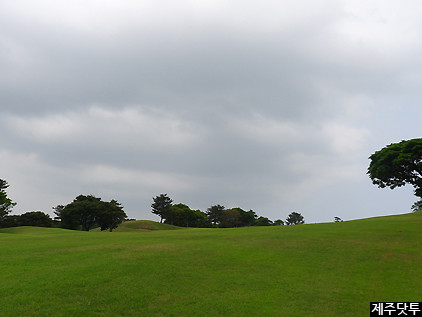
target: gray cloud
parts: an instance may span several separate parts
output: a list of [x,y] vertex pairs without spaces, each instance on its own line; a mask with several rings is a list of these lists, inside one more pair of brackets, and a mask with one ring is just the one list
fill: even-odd
[[34,3],[22,1],[4,1],[0,6],[0,163],[7,168],[0,177],[8,180],[19,212],[35,209],[50,211],[51,206],[71,201],[76,195],[89,193],[122,201],[130,217],[153,218],[149,212],[152,196],[166,191],[176,200],[204,210],[213,203],[250,208],[273,219],[284,218],[294,209],[302,212],[309,221],[331,221],[334,215],[346,219],[407,211],[413,200],[410,188],[392,193],[374,189],[366,174],[369,154],[389,143],[419,136],[420,98],[420,4],[412,1],[405,9],[391,1],[352,4],[340,1],[263,1],[259,6],[252,2],[191,2],[111,1],[105,3],[78,1],[65,5],[46,0]]

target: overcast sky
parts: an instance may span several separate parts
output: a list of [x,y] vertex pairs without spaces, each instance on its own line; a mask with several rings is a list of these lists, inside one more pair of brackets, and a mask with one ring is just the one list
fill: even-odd
[[250,209],[273,220],[285,219],[291,211],[300,212],[308,223],[333,221],[335,215],[345,220],[408,212],[416,199],[412,187],[379,190],[366,175],[370,155],[388,144],[421,136],[422,98],[422,3],[418,0],[397,1],[391,0],[286,0],[282,1],[160,0],[84,0],[60,1],[2,0],[0,6],[0,178],[9,181],[8,195],[18,203],[13,214],[39,210],[53,215],[52,206],[69,203],[79,194],[92,194],[105,200],[117,199],[131,218],[159,220],[151,211],[152,198],[165,192],[177,203],[181,202],[203,211],[215,204]]

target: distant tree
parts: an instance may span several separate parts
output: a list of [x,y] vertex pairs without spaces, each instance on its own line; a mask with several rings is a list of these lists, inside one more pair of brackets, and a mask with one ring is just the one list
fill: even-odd
[[257,214],[252,210],[247,211],[243,210],[240,208],[233,208],[239,211],[240,215],[240,222],[241,222],[240,226],[252,226],[256,225],[256,222],[258,218]]
[[27,226],[48,227],[52,227],[53,222],[50,216],[40,211],[34,211],[30,212],[27,212],[19,216],[19,225],[23,226]]
[[422,198],[422,138],[417,138],[419,139],[404,140],[398,143],[393,143],[376,152],[369,157],[371,161],[367,173],[374,184],[381,188],[389,187],[392,189],[403,186],[407,183],[413,185],[415,195]]
[[343,220],[342,219],[338,217],[334,217],[334,222],[343,222]]
[[208,220],[213,224],[215,225],[219,225],[222,219],[223,214],[225,209],[225,207],[221,205],[214,205],[210,207],[209,207],[206,212]]
[[228,209],[224,210],[221,221],[219,226],[223,228],[240,227],[242,226],[241,215],[239,208],[235,208],[231,209]]
[[163,219],[167,219],[169,215],[169,209],[172,205],[173,200],[165,194],[160,194],[160,195],[153,198],[153,204],[151,205],[152,209],[152,213],[156,214],[157,215],[161,217],[160,223],[162,223]]
[[74,230],[79,229],[84,231],[88,231],[97,225],[101,227],[102,230],[111,229],[110,231],[115,228],[124,220],[126,216],[120,204],[115,199],[110,202],[105,202],[98,198],[92,195],[79,195],[69,204],[65,206],[60,205],[54,208],[56,215],[61,219],[61,227]]
[[54,214],[56,215],[54,218],[55,221],[59,221],[61,218],[61,214],[62,210],[66,207],[62,205],[58,205],[58,206],[51,208],[54,210]]
[[168,208],[165,212],[165,217],[164,223],[184,227],[188,227],[189,225],[189,221],[191,217],[190,214],[191,209],[186,205],[181,203],[173,205],[172,205],[168,207]]
[[282,225],[284,225],[284,221],[280,219],[278,219],[274,221],[273,225],[277,226]]
[[69,204],[65,206],[63,205],[59,205],[53,208],[55,215],[54,220],[57,225],[58,222],[59,226],[59,227],[67,229],[76,230],[80,230],[81,228],[80,222],[80,218],[76,213],[72,211],[70,207],[66,208]]
[[[73,226],[75,223],[80,226],[82,231],[88,231],[93,228],[96,224],[98,216],[99,210],[99,206],[101,199],[96,197],[92,195],[80,195],[75,198],[73,202],[65,206],[65,207],[61,212],[62,217],[61,219],[63,224],[66,225],[68,224]],[[68,229],[75,229],[69,226]]]
[[411,206],[412,211],[415,212],[421,210],[422,210],[422,200],[420,200],[416,202]]
[[168,211],[168,215],[165,221],[165,223],[183,227],[211,227],[211,223],[208,219],[206,214],[199,210],[194,210],[190,209],[187,205],[179,203],[171,206]]
[[9,186],[6,180],[0,179],[0,223],[9,212],[10,214],[11,209],[17,204],[10,199],[7,196],[6,190]]
[[288,217],[286,220],[286,225],[291,225],[304,224],[304,218],[301,214],[296,212],[292,212]]
[[0,221],[0,228],[2,228],[15,227],[20,226],[20,215],[8,215],[3,217],[2,221]]
[[255,221],[255,226],[269,226],[273,225],[273,222],[269,219],[265,217],[261,216]]
[[203,212],[199,210],[194,210],[194,215],[195,213],[194,220],[194,221],[192,225],[193,227],[204,228],[208,228],[212,227],[212,223],[208,220],[206,213]]
[[101,231],[109,229],[110,232],[123,222],[127,216],[123,210],[123,206],[115,200],[111,200],[110,202],[105,202],[101,201],[98,207],[97,222],[101,229]]

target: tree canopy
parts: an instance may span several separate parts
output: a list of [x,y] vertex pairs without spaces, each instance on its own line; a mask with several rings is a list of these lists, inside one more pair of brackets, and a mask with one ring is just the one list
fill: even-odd
[[416,138],[418,139],[404,140],[398,143],[393,143],[372,154],[369,158],[371,160],[367,173],[374,184],[381,188],[388,187],[392,189],[409,184],[413,185],[415,195],[422,198],[422,138]]
[[7,195],[6,191],[5,191],[9,186],[6,180],[0,179],[0,220],[1,222],[4,218],[11,210],[16,204],[16,203],[11,200]]
[[282,225],[284,224],[282,220],[278,220],[274,223],[269,219],[265,217],[259,216],[252,210],[246,211],[238,207],[227,209],[223,206],[218,204],[209,207],[205,213],[199,210],[193,210],[186,205],[181,203],[177,204],[172,204],[173,200],[164,193],[153,198],[152,213],[156,214],[161,217],[161,220],[168,224],[179,226],[196,227],[213,227],[226,228],[252,226],[261,226]]
[[416,202],[411,206],[412,211],[415,212],[422,210],[422,200],[420,200]]
[[53,223],[51,217],[47,214],[43,212],[39,211],[30,211],[32,212],[27,212],[19,216],[18,220],[18,224],[21,226],[28,226],[47,227],[52,227]]
[[291,212],[293,213],[289,214],[287,219],[286,220],[286,225],[291,225],[304,224],[304,218],[300,213],[296,212]]
[[152,213],[156,214],[157,215],[161,218],[160,220],[161,224],[164,218],[165,219],[169,217],[169,209],[172,205],[173,200],[165,194],[161,194],[153,198],[153,204],[151,205],[152,209]]
[[108,202],[104,202],[99,198],[92,195],[79,195],[74,200],[74,201],[65,206],[61,205],[55,207],[55,213],[60,220],[62,227],[75,230],[80,228],[84,231],[88,231],[97,225],[101,227],[101,230],[111,229],[109,230],[111,231],[119,225],[127,217],[121,205],[115,200]]

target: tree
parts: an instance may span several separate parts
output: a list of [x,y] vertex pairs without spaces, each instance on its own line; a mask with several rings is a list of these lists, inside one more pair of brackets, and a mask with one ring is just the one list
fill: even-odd
[[280,219],[278,219],[274,221],[273,225],[277,226],[282,225],[284,225],[284,221]]
[[233,208],[239,211],[240,215],[241,226],[252,226],[256,225],[256,223],[257,219],[259,219],[256,213],[252,210],[247,211],[243,210],[240,208]]
[[40,211],[34,211],[30,212],[27,212],[19,216],[19,225],[22,226],[27,226],[48,227],[52,227],[53,222],[50,216]]
[[73,202],[65,206],[60,205],[54,208],[56,215],[60,218],[62,227],[75,230],[79,228],[84,231],[88,231],[96,225],[100,226],[102,230],[110,229],[110,231],[115,228],[125,219],[126,215],[123,210],[121,205],[115,200],[110,201],[112,202],[105,202],[98,198],[92,195],[84,196],[85,195],[80,195],[75,198]]
[[343,222],[343,220],[339,217],[334,217],[334,222]]
[[296,212],[292,212],[288,217],[286,220],[286,225],[291,225],[304,224],[304,218],[301,214]]
[[242,226],[241,215],[239,208],[234,208],[232,209],[228,209],[224,210],[221,221],[220,226],[220,227],[225,228],[240,227]]
[[124,221],[127,216],[123,210],[123,206],[115,200],[111,200],[110,202],[105,202],[101,201],[99,202],[97,218],[97,222],[101,229],[101,231],[109,229],[110,233],[114,229],[118,227],[118,225]]
[[173,200],[166,195],[168,194],[160,194],[160,195],[153,198],[153,204],[151,205],[152,209],[152,213],[156,214],[157,215],[161,217],[160,223],[162,223],[164,218],[165,220],[168,216],[169,209],[172,205]]
[[5,228],[11,227],[15,227],[20,226],[20,215],[10,215],[3,217],[3,219],[4,220],[0,221],[0,227]]
[[273,225],[273,222],[269,219],[266,217],[261,216],[256,220],[255,225],[256,226],[269,226]]
[[388,187],[392,189],[403,186],[407,183],[413,185],[415,195],[422,198],[422,139],[418,138],[419,139],[404,140],[398,143],[393,143],[372,154],[369,158],[371,160],[367,173],[374,184],[381,188]]
[[206,212],[208,220],[213,224],[215,225],[219,225],[222,219],[222,216],[225,209],[225,207],[221,205],[214,205],[210,207],[209,207]]
[[4,218],[11,210],[16,204],[15,202],[8,198],[5,190],[9,187],[9,186],[6,180],[0,179],[0,220],[1,222]]
[[211,227],[211,223],[208,219],[206,214],[199,210],[193,210],[185,204],[180,203],[170,206],[169,208],[165,222],[174,225],[184,227]]
[[422,210],[422,200],[420,200],[416,202],[411,206],[412,211],[415,212],[421,210]]

